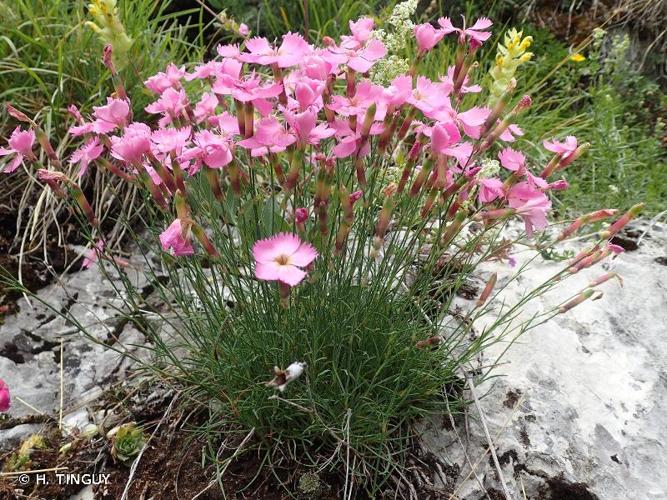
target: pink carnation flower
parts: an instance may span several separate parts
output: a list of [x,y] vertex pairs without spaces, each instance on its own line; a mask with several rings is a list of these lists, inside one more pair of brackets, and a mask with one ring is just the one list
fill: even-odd
[[448,17],[443,17],[438,20],[438,24],[441,26],[443,34],[447,35],[454,32],[459,34],[459,44],[465,44],[466,38],[470,39],[471,45],[478,47],[491,36],[492,32],[486,30],[491,27],[493,23],[487,18],[483,17],[477,20],[473,25],[468,28],[465,25],[465,17],[464,20],[464,25],[462,29],[454,27],[451,21]]
[[523,154],[512,149],[508,147],[501,151],[498,155],[498,157],[503,167],[513,172],[520,171],[524,169],[526,160]]
[[11,173],[15,171],[26,157],[32,160],[36,159],[32,152],[32,148],[35,140],[35,133],[32,129],[22,130],[18,126],[12,133],[8,141],[9,148],[0,148],[0,156],[15,155],[13,159],[6,165],[3,171],[5,173]]
[[98,261],[98,252],[101,253],[104,249],[104,241],[100,239],[95,244],[92,248],[88,249],[85,255],[84,259],[82,263],[82,268],[87,269],[91,267],[95,263]]
[[285,151],[287,147],[296,141],[296,137],[285,130],[278,120],[274,117],[268,117],[259,121],[253,136],[238,142],[239,146],[251,150],[252,157],[264,156],[270,152],[275,153]]
[[305,278],[306,272],[301,269],[311,264],[318,255],[314,247],[308,243],[302,242],[297,235],[286,233],[281,233],[266,239],[257,241],[252,248],[253,256],[255,260],[255,275],[259,280],[274,281],[279,281],[290,286],[296,286]]
[[559,155],[563,159],[568,158],[577,148],[577,141],[576,137],[572,136],[567,136],[564,142],[550,141],[544,141],[543,144],[546,149]]
[[[107,103],[106,105],[93,108],[93,115],[96,119],[92,125],[92,131],[102,134],[110,132],[119,127],[124,127],[130,114],[130,107],[126,100],[111,98],[107,98]],[[77,127],[71,127],[74,129]]]
[[536,189],[529,182],[522,182],[513,186],[508,196],[508,201],[511,208],[515,209],[517,214],[523,219],[528,237],[532,237],[535,229],[541,230],[547,226],[546,214],[551,209],[551,202],[544,193]]
[[0,412],[6,412],[10,409],[11,403],[9,388],[5,382],[0,378]]
[[417,25],[413,28],[419,51],[423,53],[429,51],[442,39],[445,34],[443,31],[437,30],[429,23]]
[[[216,134],[208,130],[203,130],[196,133],[194,137],[194,147],[184,150],[181,156],[181,160],[196,160],[196,165],[201,165],[202,162],[210,168],[219,169],[229,164],[233,159],[230,143],[228,137]],[[195,173],[191,169],[190,174]],[[199,168],[195,167],[195,171]]]
[[286,68],[292,66],[298,65],[303,57],[311,52],[312,48],[304,39],[300,34],[292,33],[283,34],[283,40],[281,45],[278,49],[273,48],[266,38],[255,37],[246,41],[246,47],[249,52],[241,54],[239,58],[243,61],[263,65],[269,65],[276,64],[281,68]]
[[188,236],[184,237],[182,224],[180,219],[176,218],[166,230],[161,233],[159,237],[163,250],[167,251],[171,250],[174,256],[186,256],[194,254],[194,249]]
[[186,74],[184,66],[178,67],[171,62],[167,67],[165,72],[160,72],[146,80],[144,84],[147,88],[157,94],[161,94],[169,88],[180,88],[180,81]]
[[139,122],[135,122],[125,127],[123,137],[111,136],[111,156],[126,163],[135,164],[141,162],[144,155],[150,151],[151,144],[150,140],[151,134],[151,130],[149,126],[144,123]]
[[176,90],[172,88],[167,88],[161,95],[157,101],[145,107],[146,112],[154,114],[162,113],[173,118],[180,116],[185,110],[189,103],[187,96],[184,89]]
[[504,195],[503,186],[503,181],[497,178],[488,178],[480,180],[479,185],[479,191],[478,198],[481,203],[489,203]]
[[105,148],[100,144],[97,137],[94,137],[75,151],[70,158],[70,164],[79,164],[79,168],[78,177],[82,177],[87,171],[89,164],[100,156]]

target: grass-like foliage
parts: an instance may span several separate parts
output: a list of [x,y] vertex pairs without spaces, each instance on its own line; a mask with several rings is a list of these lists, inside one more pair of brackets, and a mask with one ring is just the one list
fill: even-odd
[[[221,436],[239,431],[241,450],[259,449],[267,466],[299,462],[316,470],[346,471],[345,492],[364,487],[375,498],[391,475],[401,478],[400,467],[414,433],[411,423],[420,417],[457,410],[465,403],[461,385],[487,377],[494,363],[476,365],[476,355],[495,342],[505,342],[599,294],[596,287],[615,276],[609,272],[565,298],[559,306],[517,321],[527,303],[579,271],[622,251],[608,241],[642,208],[637,205],[592,239],[593,243],[553,276],[514,303],[504,302],[496,274],[486,276],[473,305],[457,311],[453,302],[486,261],[513,262],[511,255],[519,245],[546,253],[586,225],[614,217],[616,210],[601,209],[577,218],[559,234],[545,233],[553,192],[568,188],[560,177],[589,147],[571,136],[544,141],[546,161],[534,161],[508,145],[524,133],[518,125],[533,103],[530,96],[514,95],[521,65],[531,60],[530,39],[515,31],[503,37],[489,85],[474,84],[477,50],[490,40],[492,22],[484,17],[459,27],[446,17],[416,26],[409,19],[417,4],[413,0],[397,5],[386,29],[379,33],[370,17],[349,23],[351,34],[313,46],[298,34],[286,33],[278,47],[263,38],[245,39],[243,44],[218,46],[218,57],[188,71],[173,64],[145,81],[155,100],[144,109],[160,118],[153,126],[133,118],[128,94],[108,46],[103,58],[115,81],[115,96],[70,131],[87,139],[73,159],[82,177],[100,168],[122,183],[136,187],[148,209],[139,219],[121,221],[146,256],[141,266],[152,286],[139,289],[124,273],[129,264],[110,252],[94,209],[77,180],[59,167],[62,163],[37,122],[11,107],[12,117],[24,123],[3,151],[14,167],[37,165],[36,177],[73,205],[94,246],[86,261],[114,267],[123,285],[117,289],[129,319],[151,336],[153,357],[142,368],[180,387],[185,408],[205,417],[201,430],[211,438],[214,461]],[[406,67],[383,64],[404,42],[417,51]],[[452,55],[452,66],[441,65],[438,79],[426,77],[440,48]],[[474,326],[493,309],[494,319],[480,332]],[[47,159],[40,163],[32,148],[37,140]],[[516,218],[524,229],[508,232],[506,226]],[[144,296],[152,289],[160,300]],[[74,316],[68,319],[86,332]]]

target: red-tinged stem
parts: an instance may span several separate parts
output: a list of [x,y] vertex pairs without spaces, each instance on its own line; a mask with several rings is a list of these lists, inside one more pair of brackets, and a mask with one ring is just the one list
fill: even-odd
[[214,169],[207,166],[204,166],[205,173],[207,178],[207,180],[215,197],[219,201],[223,201],[224,197],[221,186],[220,181],[219,175],[217,169]]

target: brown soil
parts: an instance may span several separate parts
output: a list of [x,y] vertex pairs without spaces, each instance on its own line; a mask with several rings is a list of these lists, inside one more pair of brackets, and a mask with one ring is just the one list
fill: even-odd
[[[182,414],[175,412],[164,420],[144,451],[132,479],[127,499],[150,498],[157,500],[172,500],[197,498],[207,500],[224,498],[219,483],[213,481],[216,476],[216,466],[209,460],[202,460],[208,444],[190,430],[204,421],[190,415],[188,423],[184,423]],[[280,465],[268,463],[263,454],[257,452],[252,441],[245,445],[245,451],[231,462],[222,479],[226,497],[233,500],[259,499],[266,500],[300,499],[317,500],[332,500],[340,498],[345,484],[345,471],[322,472],[317,477],[321,486],[317,493],[301,494],[298,486],[303,476],[313,470],[285,459]],[[59,448],[73,439],[63,439],[55,421],[46,422],[41,434],[45,437],[46,449],[33,451],[30,462],[23,470],[67,468],[66,474],[111,474],[107,485],[94,485],[95,499],[116,500],[122,497],[130,476],[130,465],[115,461],[111,452],[111,444],[105,437],[99,436],[93,439],[77,439],[67,454],[59,454]],[[458,470],[445,466],[434,456],[415,447],[408,457],[404,472],[421,498],[434,500],[448,497],[449,491],[435,489],[431,481],[438,470],[445,475],[448,484],[453,485],[458,475]],[[59,484],[55,472],[48,472],[45,477],[49,484],[37,484],[33,475],[27,486],[19,484],[18,476],[0,477],[0,500],[25,497],[52,500],[66,499],[82,490],[85,485]],[[141,424],[147,436],[151,435],[164,415],[169,402],[167,397],[157,409],[153,404],[140,408],[125,405],[126,421],[135,420]],[[354,485],[358,488],[354,498],[363,500],[369,497],[362,492],[363,485]],[[386,487],[392,497],[398,486],[391,478]],[[5,468],[11,453],[0,455],[0,468]],[[107,394],[107,406],[114,403],[119,394]],[[231,456],[233,450],[221,455],[221,461]]]
[[[64,271],[69,260],[73,258],[73,254],[68,254],[67,249],[59,246],[55,240],[49,240],[46,249],[49,265],[44,262],[44,255],[42,250],[26,255],[22,264],[22,278],[24,286],[32,292],[36,291],[52,282],[57,274]],[[19,262],[18,254],[20,246],[16,241],[16,214],[4,207],[0,207],[0,268],[13,277],[18,278]],[[20,292],[12,289],[0,280],[0,321],[4,314],[10,314],[16,311],[15,300],[21,296]]]

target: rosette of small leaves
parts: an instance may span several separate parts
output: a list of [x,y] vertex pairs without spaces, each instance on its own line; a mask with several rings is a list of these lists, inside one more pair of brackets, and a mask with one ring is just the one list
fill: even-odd
[[115,460],[125,463],[129,462],[135,458],[139,453],[144,445],[146,440],[143,432],[135,423],[128,423],[120,426],[112,437],[113,443],[111,453]]

